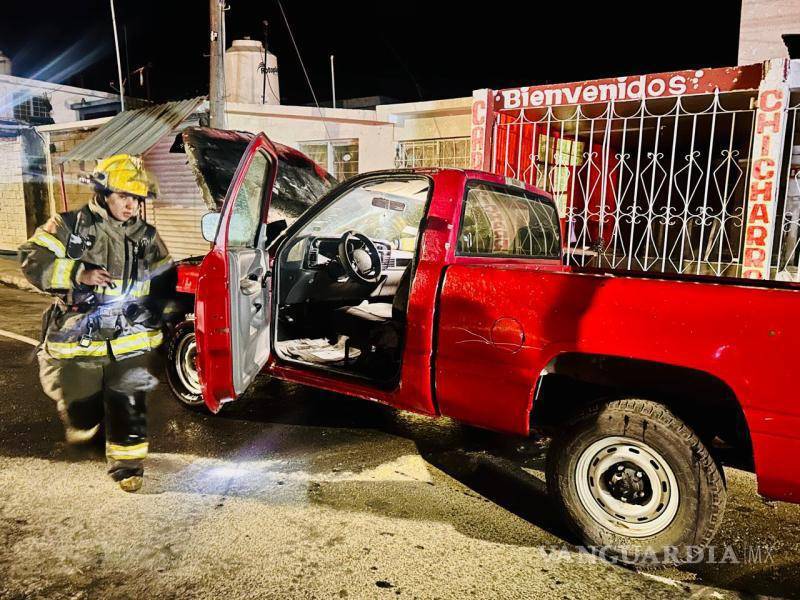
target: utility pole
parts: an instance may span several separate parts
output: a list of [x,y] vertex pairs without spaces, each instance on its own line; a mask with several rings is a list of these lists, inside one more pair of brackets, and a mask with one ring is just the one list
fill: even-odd
[[110,0],[110,3],[112,20],[115,45],[118,73],[121,112],[125,112],[125,102],[124,98],[125,94],[124,81],[122,75],[122,70],[120,52],[116,21],[114,0]]
[[211,127],[225,129],[225,111],[224,52],[224,0],[209,0],[210,20],[210,74],[209,97],[210,121]]

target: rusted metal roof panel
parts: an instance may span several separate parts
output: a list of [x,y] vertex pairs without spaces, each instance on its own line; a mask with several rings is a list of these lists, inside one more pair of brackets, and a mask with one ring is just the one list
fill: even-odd
[[203,101],[205,97],[197,97],[191,99],[166,103],[131,111],[122,112],[103,125],[90,136],[60,158],[59,162],[79,160],[96,160],[120,153],[141,156],[192,114]]

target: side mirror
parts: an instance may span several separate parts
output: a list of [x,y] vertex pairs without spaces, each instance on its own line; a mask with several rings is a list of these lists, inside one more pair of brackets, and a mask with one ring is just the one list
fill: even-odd
[[286,220],[278,220],[267,224],[266,229],[266,236],[265,247],[268,247],[277,239],[280,234],[288,228],[288,224]]
[[203,215],[201,219],[201,230],[203,238],[207,241],[214,243],[221,216],[221,213],[215,212],[210,212]]

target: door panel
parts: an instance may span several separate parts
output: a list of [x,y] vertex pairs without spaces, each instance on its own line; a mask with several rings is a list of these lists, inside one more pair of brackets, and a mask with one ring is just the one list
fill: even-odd
[[238,395],[243,393],[267,361],[269,354],[269,285],[265,285],[268,259],[266,251],[258,249],[242,248],[229,251],[230,279],[229,294],[231,306],[231,347],[236,350],[232,357],[234,391]]
[[270,274],[268,270],[268,257],[264,247],[267,216],[277,161],[271,144],[262,133],[251,142],[240,163],[222,209],[222,216],[213,249],[201,264],[197,293],[197,315],[198,369],[205,402],[214,413],[222,404],[234,400],[243,393],[266,363],[269,355]]

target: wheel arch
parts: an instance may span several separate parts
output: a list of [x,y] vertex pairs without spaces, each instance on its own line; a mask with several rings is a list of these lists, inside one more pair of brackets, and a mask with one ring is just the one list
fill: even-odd
[[610,355],[568,352],[554,356],[541,372],[536,385],[529,417],[531,429],[554,431],[576,411],[591,403],[628,397],[643,397],[662,403],[697,432],[709,444],[717,436],[733,448],[732,459],[741,466],[752,469],[753,452],[748,425],[740,403],[731,387],[721,379],[704,371],[657,362]]

